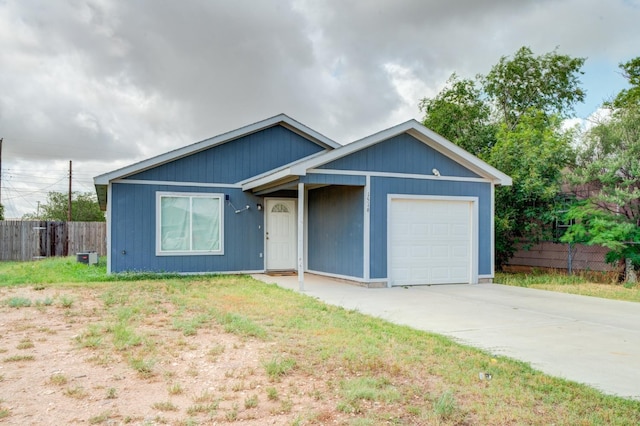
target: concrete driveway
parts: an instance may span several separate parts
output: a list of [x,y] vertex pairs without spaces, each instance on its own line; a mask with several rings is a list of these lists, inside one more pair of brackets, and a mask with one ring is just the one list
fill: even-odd
[[[533,367],[549,374],[592,386],[604,392],[629,398],[640,399],[640,303],[625,302],[494,284],[464,285],[442,285],[370,289],[319,276],[306,274],[303,293],[325,302],[404,325],[449,336],[460,342],[502,355],[530,363]],[[257,279],[297,291],[299,286],[296,276],[253,275]]]

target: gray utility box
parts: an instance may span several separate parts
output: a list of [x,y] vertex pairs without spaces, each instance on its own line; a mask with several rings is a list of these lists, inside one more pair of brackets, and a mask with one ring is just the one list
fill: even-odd
[[81,253],[77,253],[77,262],[82,263],[89,265],[96,265],[98,262],[98,256],[96,252],[83,252]]

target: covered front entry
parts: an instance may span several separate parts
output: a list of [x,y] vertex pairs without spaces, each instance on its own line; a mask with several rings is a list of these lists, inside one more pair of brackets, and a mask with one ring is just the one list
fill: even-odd
[[266,205],[265,212],[266,270],[296,270],[297,245],[296,206],[297,203],[295,199],[267,198],[265,201]]
[[394,286],[406,285],[472,283],[478,279],[474,275],[476,250],[474,249],[475,239],[474,213],[475,202],[464,198],[416,197],[408,198],[399,196],[389,199],[389,226],[388,230],[389,264],[389,283]]

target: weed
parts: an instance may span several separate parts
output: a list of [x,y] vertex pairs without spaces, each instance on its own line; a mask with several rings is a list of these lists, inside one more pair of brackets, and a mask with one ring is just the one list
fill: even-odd
[[53,299],[49,297],[48,297],[43,300],[37,300],[35,303],[36,307],[50,306],[53,305]]
[[108,411],[106,411],[96,416],[92,417],[88,420],[89,424],[99,424],[107,422],[110,418],[112,414]]
[[168,389],[168,393],[171,395],[179,395],[183,393],[184,391],[182,387],[179,383],[174,383],[170,385]]
[[258,406],[258,396],[256,395],[252,395],[254,396],[247,397],[244,402],[244,407],[247,409],[254,408]]
[[72,398],[77,399],[83,399],[88,396],[87,392],[82,387],[78,386],[71,388],[67,388],[64,392],[65,395]]
[[154,365],[155,365],[155,361],[151,360],[147,360],[139,358],[131,358],[130,363],[133,369],[137,371],[139,376],[143,378],[150,378],[156,375],[153,369]]
[[58,386],[62,386],[67,385],[68,381],[67,377],[64,374],[58,373],[50,376],[48,383]]
[[117,392],[116,388],[110,387],[111,388],[107,389],[106,395],[106,399],[116,399],[117,397]]
[[285,358],[275,357],[270,360],[263,363],[265,369],[267,374],[271,380],[278,380],[283,376],[287,374],[296,367],[296,361],[291,358]]
[[216,396],[212,393],[206,391],[194,398],[194,402],[197,403],[209,403],[217,401],[217,400]]
[[452,392],[450,391],[445,391],[434,403],[434,412],[437,417],[443,420],[449,419],[453,416],[457,409],[457,404]]
[[34,343],[30,340],[26,339],[23,339],[16,347],[17,349],[22,350],[26,349],[30,349],[34,347]]
[[200,403],[190,406],[187,410],[187,414],[192,415],[203,413],[209,414],[210,415],[214,415],[218,409],[220,403],[216,402],[204,404]]
[[275,401],[279,399],[279,397],[277,389],[274,387],[268,387],[267,389],[266,387],[267,397],[268,399],[272,401]]
[[254,322],[248,318],[238,314],[228,313],[219,317],[218,321],[223,325],[226,332],[243,336],[260,338],[265,339],[267,334],[264,328]]
[[178,319],[174,319],[173,325],[176,330],[182,331],[185,336],[189,336],[197,334],[197,329],[203,327],[211,319],[209,315],[201,314],[193,317],[189,319],[184,320]]
[[60,298],[60,300],[61,306],[66,309],[70,309],[72,306],[74,302],[74,299],[68,296],[64,295]]
[[30,299],[22,297],[13,297],[8,300],[7,304],[8,306],[13,308],[30,307],[32,303]]
[[9,408],[6,408],[0,407],[0,419],[2,419],[7,417],[10,415],[10,411]]
[[215,361],[219,355],[220,356],[225,350],[225,346],[221,344],[216,344],[207,352],[207,356],[211,361]]
[[167,402],[158,402],[153,404],[152,407],[153,408],[160,411],[178,411],[178,407],[170,401],[165,401]]
[[82,347],[91,348],[96,348],[102,345],[103,340],[103,336],[104,330],[100,325],[95,324],[91,324],[86,328],[88,329],[75,338]]
[[280,408],[281,412],[286,413],[290,413],[293,408],[293,402],[292,400],[288,398],[288,399],[282,401],[280,405]]
[[134,329],[129,326],[126,322],[119,322],[113,326],[110,330],[113,335],[113,342],[116,349],[121,351],[127,349],[131,347],[138,346],[142,344],[142,338],[136,334]]
[[234,403],[231,410],[226,413],[225,416],[226,420],[230,422],[236,421],[238,417],[238,407],[237,403]]
[[5,378],[4,374],[0,374],[0,382],[2,382],[6,379]]
[[344,400],[340,402],[338,410],[347,413],[359,413],[361,410],[361,401],[375,401],[389,403],[396,402],[401,399],[401,394],[387,379],[371,377],[361,377],[351,380],[346,380],[341,383],[341,389]]
[[32,355],[15,355],[3,359],[3,362],[15,362],[30,361],[34,361],[35,357]]
[[309,397],[310,395],[314,400],[319,401],[324,399],[324,397],[321,391],[317,389],[315,389],[309,393]]

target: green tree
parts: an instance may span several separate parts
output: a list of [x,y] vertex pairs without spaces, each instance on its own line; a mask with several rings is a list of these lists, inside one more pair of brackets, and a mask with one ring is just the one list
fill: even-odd
[[444,89],[434,98],[426,98],[422,99],[419,106],[424,115],[423,125],[436,132],[477,156],[482,158],[486,158],[495,142],[497,130],[497,125],[491,118],[491,108],[484,98],[482,90],[475,81],[468,79],[459,79],[455,72],[448,80]]
[[4,220],[4,205],[0,204],[0,220]]
[[521,47],[512,58],[503,56],[485,77],[479,76],[483,83],[484,91],[491,100],[502,123],[506,124],[510,129],[515,127],[522,116],[532,109],[544,112],[547,115],[557,115],[563,118],[567,117],[577,102],[583,102],[586,94],[580,87],[579,77],[582,73],[581,69],[586,58],[573,58],[567,55],[561,55],[554,51],[536,57],[529,47]]
[[630,88],[621,90],[612,103],[605,104],[615,108],[635,108],[640,107],[640,57],[637,57],[619,65],[622,71],[622,75],[626,78],[631,86]]
[[[98,204],[95,194],[90,192],[85,193],[73,192],[71,205],[72,209],[72,221],[105,221],[105,217]],[[25,214],[23,219],[66,221],[68,217],[68,194],[57,192],[49,192],[47,198],[47,203],[40,206],[40,213]]]
[[584,100],[585,93],[580,87],[579,77],[585,59],[561,55],[554,51],[536,57],[529,47],[522,47],[511,57],[502,57],[486,76],[479,75],[473,80],[459,79],[454,73],[437,97],[423,99],[419,106],[425,114],[423,124],[513,177],[513,186],[496,188],[496,261],[498,268],[511,257],[517,242],[525,241],[533,243],[549,235],[556,195],[560,187],[563,168],[571,164],[574,156],[571,147],[572,133],[563,131],[560,125],[561,119],[570,116],[575,104]]
[[517,242],[533,243],[551,238],[551,227],[547,225],[555,218],[553,205],[561,188],[562,170],[574,162],[574,154],[571,144],[573,137],[572,133],[561,131],[561,119],[557,116],[546,116],[542,111],[531,110],[521,117],[517,125],[512,130],[504,123],[498,132],[496,144],[491,152],[489,162],[513,178],[513,186],[496,188],[496,245],[498,265],[503,265],[513,254]]
[[[611,115],[585,134],[576,165],[568,177],[569,181],[582,200],[569,210],[567,217],[575,221],[563,238],[566,242],[577,242],[602,245],[610,249],[606,260],[614,262],[630,258],[638,268],[640,264],[640,57],[620,65],[631,84],[631,88],[622,90],[613,101],[604,105],[610,109]],[[588,194],[579,194],[584,190]]]

